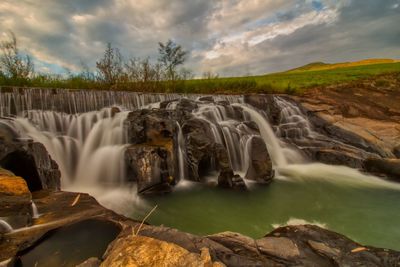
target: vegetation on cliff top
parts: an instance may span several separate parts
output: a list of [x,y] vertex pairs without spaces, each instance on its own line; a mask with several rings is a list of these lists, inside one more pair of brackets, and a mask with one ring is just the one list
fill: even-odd
[[400,73],[400,61],[390,59],[372,59],[355,62],[351,62],[331,64],[320,62],[311,63],[301,67],[284,72],[256,76],[221,78],[216,74],[210,72],[204,73],[202,79],[194,79],[191,71],[184,68],[178,69],[185,61],[187,52],[179,45],[171,41],[164,43],[159,43],[159,60],[153,64],[148,57],[144,59],[132,58],[125,61],[118,49],[107,44],[103,57],[96,62],[97,71],[93,72],[83,63],[81,73],[69,73],[65,75],[60,75],[36,73],[30,55],[21,55],[18,49],[16,36],[12,32],[9,40],[3,41],[0,45],[1,50],[0,61],[0,86],[11,86],[105,90],[126,90],[146,92],[208,93],[236,94],[251,93],[277,93],[300,94],[309,88],[320,86],[342,83],[388,73]]

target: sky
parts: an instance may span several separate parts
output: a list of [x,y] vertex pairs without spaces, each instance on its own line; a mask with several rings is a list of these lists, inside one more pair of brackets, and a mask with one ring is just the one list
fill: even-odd
[[79,72],[83,63],[94,69],[95,63],[103,54],[106,43],[111,42],[113,46],[118,47],[125,58],[135,57],[157,59],[158,42],[164,42],[170,39],[184,47],[188,52],[185,67],[190,69],[198,76],[205,72],[217,73],[221,76],[230,76],[255,75],[285,70],[316,61],[331,62],[353,61],[368,58],[400,58],[400,0],[144,0],[0,0],[0,38],[4,38],[9,30],[13,31],[18,38],[20,50],[33,57],[36,71],[58,73],[63,73],[67,69],[73,72]]

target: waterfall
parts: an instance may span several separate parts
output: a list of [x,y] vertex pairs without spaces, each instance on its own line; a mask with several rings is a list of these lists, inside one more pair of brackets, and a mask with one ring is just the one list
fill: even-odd
[[[241,110],[235,110],[233,106],[229,105],[224,105],[216,103],[203,103],[198,106],[200,107],[191,113],[196,117],[207,122],[210,126],[215,142],[222,145],[226,148],[231,167],[234,171],[241,172],[247,171],[248,164],[246,162],[248,150],[246,147],[248,139],[256,133],[245,124],[245,116]],[[235,104],[240,106],[240,104]]]
[[185,179],[185,166],[184,149],[184,138],[182,132],[181,126],[180,126],[179,122],[176,122],[178,129],[178,134],[177,138],[178,146],[178,155],[179,173],[179,180],[181,181]]
[[[274,97],[281,110],[279,124],[274,131],[263,113],[247,105],[241,103],[241,96],[214,96],[214,101],[210,101],[195,95],[169,94],[145,94],[133,92],[93,91],[75,90],[77,91],[37,89],[24,89],[14,88],[10,91],[0,93],[1,115],[18,114],[18,117],[3,121],[23,138],[29,138],[44,144],[52,158],[58,163],[62,176],[62,189],[84,186],[89,188],[100,183],[122,185],[125,179],[124,153],[127,141],[124,131],[123,123],[129,111],[120,110],[134,110],[140,108],[161,108],[160,101],[168,101],[165,109],[172,110],[176,109],[179,99],[185,97],[196,101],[198,108],[192,111],[193,116],[208,123],[215,142],[224,146],[227,152],[231,168],[236,172],[246,172],[249,166],[252,138],[260,134],[268,149],[275,170],[281,175],[295,177],[304,175],[304,168],[318,170],[319,176],[330,175],[335,167],[327,168],[302,164],[302,157],[287,144],[293,140],[315,140],[326,138],[313,131],[310,122],[297,106],[281,97]],[[177,122],[177,156],[180,181],[185,179],[185,163],[184,142],[181,126]],[[257,124],[259,132],[252,126],[252,121]],[[52,109],[58,111],[42,111],[47,109]],[[119,105],[124,108],[116,108],[115,105]],[[337,169],[340,174],[344,171]]]
[[35,203],[34,202],[33,200],[31,204],[32,212],[32,218],[35,219],[39,218],[40,215],[39,214],[38,209]]
[[53,159],[58,163],[62,176],[61,185],[64,189],[75,184],[88,185],[100,182],[116,182],[120,183],[125,177],[124,170],[124,153],[126,138],[123,128],[123,124],[128,112],[118,112],[115,109],[109,108],[99,111],[72,115],[63,113],[48,111],[29,111],[25,114],[27,118],[19,117],[6,122],[15,132],[19,133],[21,138],[30,138],[43,144]]
[[[73,90],[59,89],[37,88],[0,87],[0,116],[19,115],[24,111],[29,110],[49,110],[71,114],[85,113],[92,111],[97,111],[107,107],[116,106],[122,106],[128,110],[133,110],[141,108],[147,105],[152,108],[150,104],[165,101],[171,101],[176,99],[185,98],[195,100],[204,95],[196,94],[182,94],[172,93],[168,94],[162,93],[146,93],[126,91],[84,90]],[[224,100],[231,102],[238,102],[241,96],[219,96],[217,95],[213,98]]]
[[[301,164],[301,162],[288,163],[287,157],[297,153],[287,148],[285,149],[281,147],[280,143],[272,129],[267,119],[260,113],[251,107],[241,104],[232,104],[240,107],[249,114],[252,120],[257,123],[262,137],[267,147],[273,163],[277,171],[277,178],[288,179],[294,181],[303,182],[312,179],[338,184],[353,186],[382,187],[400,189],[400,185],[393,182],[383,180],[374,176],[363,174],[359,171],[345,166],[339,166],[317,163]],[[283,113],[290,116],[290,113]]]
[[284,154],[284,151],[280,145],[278,140],[269,123],[261,114],[254,109],[247,106],[243,104],[232,104],[241,108],[248,113],[253,121],[258,125],[260,132],[261,136],[267,147],[271,157],[271,159],[274,165],[275,166],[279,167],[287,165],[287,160]]
[[0,220],[0,228],[1,232],[6,232],[4,233],[12,232],[13,230],[12,226],[5,221],[1,219]]
[[306,116],[303,115],[299,108],[281,97],[275,97],[275,101],[281,109],[280,115],[280,119],[279,124],[277,128],[276,135],[282,138],[293,138],[298,139],[311,138],[315,138],[318,134],[313,131],[311,126]]

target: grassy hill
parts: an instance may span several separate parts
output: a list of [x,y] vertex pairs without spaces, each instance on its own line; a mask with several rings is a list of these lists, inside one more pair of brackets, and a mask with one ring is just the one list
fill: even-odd
[[190,93],[285,93],[301,93],[308,88],[324,85],[328,85],[342,83],[370,77],[387,73],[400,73],[400,62],[392,61],[389,63],[381,63],[376,59],[371,61],[362,61],[350,63],[328,64],[320,62],[311,64],[289,71],[258,76],[230,78],[224,78],[204,80],[191,80],[185,82],[185,86],[181,88],[177,88],[178,91]]
[[317,62],[311,63],[298,68],[293,69],[286,72],[299,72],[307,71],[328,70],[341,68],[352,67],[369,65],[378,64],[388,64],[393,63],[400,62],[400,60],[388,59],[367,59],[365,60],[364,60],[353,62],[336,63],[330,64],[332,63]]

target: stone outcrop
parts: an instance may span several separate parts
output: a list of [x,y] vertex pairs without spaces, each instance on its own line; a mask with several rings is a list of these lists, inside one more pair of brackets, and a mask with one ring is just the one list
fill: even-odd
[[126,151],[126,160],[128,167],[128,178],[138,182],[138,193],[165,193],[171,190],[170,184],[176,184],[178,176],[177,162],[175,158],[177,147],[177,142],[173,142],[176,138],[176,122],[172,119],[173,113],[163,110],[139,110],[130,113],[127,118],[124,124],[128,134],[128,141],[131,145]]
[[60,190],[60,177],[61,175],[57,163],[53,160],[51,158],[44,146],[40,143],[29,140],[11,139],[4,136],[0,137],[0,166],[11,171],[17,175],[23,177],[26,181],[30,191],[34,191],[43,189],[56,190]]
[[232,171],[221,171],[218,177],[218,186],[222,188],[229,188],[245,190],[246,189],[246,185],[243,179],[240,175],[232,173],[234,172]]
[[255,181],[262,183],[267,183],[271,182],[274,175],[274,171],[272,168],[272,163],[266,146],[263,140],[259,137],[253,137],[250,142],[249,168],[248,169],[245,176],[247,179]]
[[133,145],[126,149],[126,156],[128,165],[130,168],[130,174],[137,183],[137,187],[138,193],[144,194],[157,193],[166,193],[171,191],[171,186],[174,182],[173,164],[171,151],[170,151],[164,147],[145,145]]
[[[327,136],[371,154],[363,159],[373,156],[377,157],[390,158],[396,157],[396,148],[400,142],[400,107],[398,104],[400,101],[400,95],[398,89],[400,86],[400,80],[394,75],[389,74],[376,78],[367,79],[343,84],[317,88],[309,90],[302,96],[298,97],[292,97],[297,103],[313,124],[315,130]],[[376,80],[384,80],[391,86],[381,86]]]
[[212,159],[213,161],[215,150],[215,143],[213,139],[209,124],[206,121],[195,118],[192,118],[184,122],[182,126],[182,132],[185,139],[186,150],[188,161],[188,179],[195,181],[200,181],[202,174],[203,174],[210,170]]

